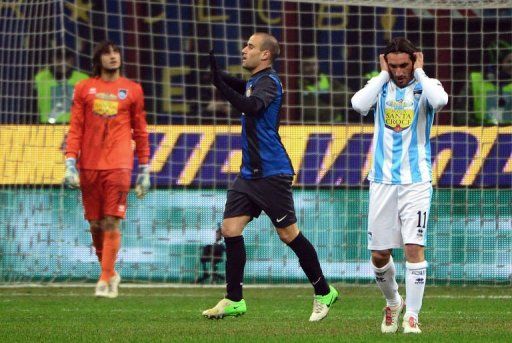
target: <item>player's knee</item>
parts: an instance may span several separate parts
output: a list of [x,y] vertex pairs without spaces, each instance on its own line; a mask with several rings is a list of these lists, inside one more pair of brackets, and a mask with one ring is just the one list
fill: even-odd
[[244,229],[246,224],[249,222],[250,218],[251,217],[247,217],[243,216],[242,217],[238,217],[225,219],[224,220],[222,224],[221,233],[224,238],[232,237],[236,237],[242,235]]
[[284,231],[277,231],[278,233],[278,235],[281,241],[286,244],[290,243],[293,239],[290,235],[290,234]]
[[103,230],[102,229],[100,221],[94,220],[90,221],[89,220],[90,228],[90,232],[93,233]]
[[284,244],[288,244],[291,242],[298,236],[300,232],[296,224],[293,224],[289,226],[284,228],[276,228],[276,230],[282,242],[286,243]]
[[405,247],[405,255],[407,262],[413,263],[417,263],[422,262],[425,260],[424,253],[424,247],[419,245],[413,244],[406,244]]
[[240,230],[234,228],[230,226],[224,226],[224,224],[221,230],[221,233],[224,238],[235,237],[241,235]]
[[380,251],[374,250],[376,251],[372,251],[372,262],[375,267],[380,268],[384,266],[389,263],[391,254],[391,250],[378,250]]
[[118,229],[119,227],[119,221],[121,221],[117,218],[108,216],[103,219],[101,223],[102,229],[105,231],[113,231]]

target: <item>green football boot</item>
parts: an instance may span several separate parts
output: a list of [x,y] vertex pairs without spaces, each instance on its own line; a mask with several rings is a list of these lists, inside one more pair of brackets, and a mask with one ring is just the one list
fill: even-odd
[[218,302],[216,306],[210,309],[208,309],[202,312],[203,316],[209,319],[221,319],[227,316],[233,316],[237,317],[246,313],[247,309],[245,300],[243,299],[237,302],[232,301],[228,299],[224,298]]
[[313,305],[313,311],[309,319],[312,322],[319,321],[326,317],[329,311],[331,305],[336,302],[339,294],[337,290],[333,287],[329,285],[330,292],[325,295],[315,295]]

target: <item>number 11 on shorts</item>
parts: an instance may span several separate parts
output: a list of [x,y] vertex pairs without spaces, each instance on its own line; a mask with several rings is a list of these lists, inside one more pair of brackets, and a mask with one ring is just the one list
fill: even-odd
[[427,216],[427,212],[426,211],[422,212],[423,211],[419,211],[417,212],[418,216],[418,223],[417,227],[424,228],[425,228]]

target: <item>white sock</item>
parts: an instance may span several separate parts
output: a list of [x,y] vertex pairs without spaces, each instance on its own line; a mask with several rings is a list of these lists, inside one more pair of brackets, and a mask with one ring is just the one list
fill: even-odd
[[418,316],[422,306],[422,302],[426,281],[426,275],[427,277],[426,269],[428,265],[427,261],[416,263],[412,263],[406,262],[406,313],[404,318],[408,318],[411,316],[418,320]]
[[395,278],[396,271],[392,256],[390,256],[390,261],[384,266],[380,268],[376,267],[371,261],[371,265],[374,271],[377,284],[386,299],[387,306],[392,307],[400,306],[401,300],[400,296],[398,292],[398,285]]

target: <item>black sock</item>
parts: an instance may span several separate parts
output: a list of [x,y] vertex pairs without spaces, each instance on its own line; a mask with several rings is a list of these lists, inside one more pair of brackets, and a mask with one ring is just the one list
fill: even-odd
[[245,263],[246,263],[246,251],[243,236],[239,236],[235,237],[227,237],[224,239],[226,246],[226,284],[227,291],[226,298],[233,301],[239,301],[243,298],[242,291],[242,286]]
[[300,232],[299,235],[291,242],[288,245],[295,253],[299,259],[300,265],[314,288],[316,295],[325,295],[329,293],[329,287],[323,275],[316,251],[312,244]]

